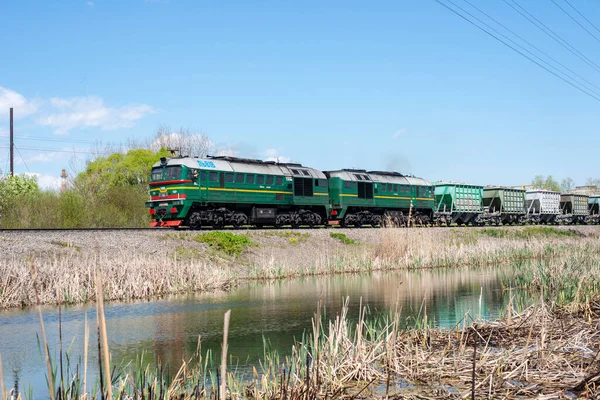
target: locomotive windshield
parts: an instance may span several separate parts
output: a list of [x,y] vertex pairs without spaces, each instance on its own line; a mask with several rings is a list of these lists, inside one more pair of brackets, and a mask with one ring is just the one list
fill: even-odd
[[[182,174],[182,166],[167,166],[164,170],[164,180],[171,180],[180,179]],[[152,181],[159,181],[163,179],[163,167],[156,167],[152,169],[151,176]]]
[[182,167],[180,166],[167,166],[165,170],[165,179],[169,180],[173,179],[177,179],[181,178],[182,171]]
[[151,180],[153,181],[157,181],[162,179],[163,168],[161,167],[154,167],[156,168],[152,168],[151,176]]

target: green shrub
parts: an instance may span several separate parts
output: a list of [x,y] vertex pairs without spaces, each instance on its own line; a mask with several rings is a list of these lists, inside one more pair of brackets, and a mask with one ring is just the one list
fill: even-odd
[[234,234],[229,232],[214,231],[209,233],[197,234],[193,239],[196,241],[207,244],[214,249],[222,252],[230,256],[238,256],[245,252],[249,246],[253,246],[257,245],[253,242],[245,235]]
[[347,245],[354,245],[359,243],[347,237],[345,234],[341,233],[334,232],[330,232],[330,237],[339,240],[343,243]]

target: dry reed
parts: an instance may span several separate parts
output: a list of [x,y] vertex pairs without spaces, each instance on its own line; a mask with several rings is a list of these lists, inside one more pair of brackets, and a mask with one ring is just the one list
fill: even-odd
[[[368,272],[380,270],[494,265],[502,263],[512,263],[524,260],[542,260],[562,254],[600,254],[600,244],[595,237],[537,237],[525,238],[517,236],[495,237],[480,234],[477,229],[381,229],[376,232],[377,240],[370,245],[346,245],[334,240],[335,246],[325,246],[303,258],[313,261],[298,264],[296,259],[278,262],[268,250],[253,250],[261,255],[251,257],[253,262],[209,256],[182,259],[172,255],[133,254],[124,250],[114,253],[97,255],[93,253],[73,251],[65,254],[55,254],[43,259],[36,259],[35,264],[39,285],[39,301],[43,304],[56,304],[58,292],[66,304],[83,303],[96,300],[94,279],[96,265],[103,269],[106,301],[139,299],[155,296],[229,288],[244,279],[274,279],[313,275]],[[35,293],[26,262],[15,258],[0,260],[0,308],[29,306],[35,304]]]

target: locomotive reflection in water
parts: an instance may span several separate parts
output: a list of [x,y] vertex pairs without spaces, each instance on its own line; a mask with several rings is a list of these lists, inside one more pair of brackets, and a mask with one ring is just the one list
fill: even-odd
[[395,172],[348,169],[321,171],[295,163],[281,163],[223,156],[202,159],[187,157],[163,158],[152,167],[149,189],[150,200],[146,205],[152,217],[151,226],[189,227],[196,230],[204,227],[221,228],[225,226],[239,227],[244,225],[284,227],[337,225],[346,227],[413,226],[488,225],[538,223],[561,224],[598,224],[600,218],[598,208],[600,197],[577,193],[563,193],[518,187],[482,186],[451,182],[440,182],[433,184],[424,179]]

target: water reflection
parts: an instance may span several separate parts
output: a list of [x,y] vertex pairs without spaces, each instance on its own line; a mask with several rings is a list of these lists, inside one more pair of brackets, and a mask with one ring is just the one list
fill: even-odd
[[[490,269],[466,270],[433,270],[307,278],[264,283],[250,283],[232,291],[172,297],[167,299],[132,303],[107,305],[106,315],[110,349],[114,363],[129,362],[144,352],[144,360],[153,363],[160,360],[169,364],[173,370],[178,367],[183,359],[189,359],[195,350],[200,336],[203,350],[212,349],[218,362],[224,312],[232,309],[230,331],[229,351],[234,361],[242,364],[259,359],[263,354],[263,337],[268,338],[272,346],[287,354],[296,339],[300,339],[304,331],[311,329],[311,321],[320,300],[324,306],[328,317],[338,313],[346,296],[350,297],[350,317],[356,317],[361,299],[372,315],[398,309],[403,319],[427,314],[428,320],[442,326],[452,326],[462,319],[466,312],[486,318],[495,318],[504,308],[508,295],[502,292],[500,279],[502,271]],[[35,310],[0,312],[0,349],[5,371],[19,371],[22,389],[31,384],[35,393],[45,393],[45,370],[36,339],[40,326]],[[82,306],[63,309],[63,348],[71,347],[71,359],[76,361],[83,353],[84,317],[87,313],[92,333],[89,365],[90,373],[95,375],[95,308]],[[58,310],[47,306],[43,311],[50,348],[55,352],[58,348]]]

